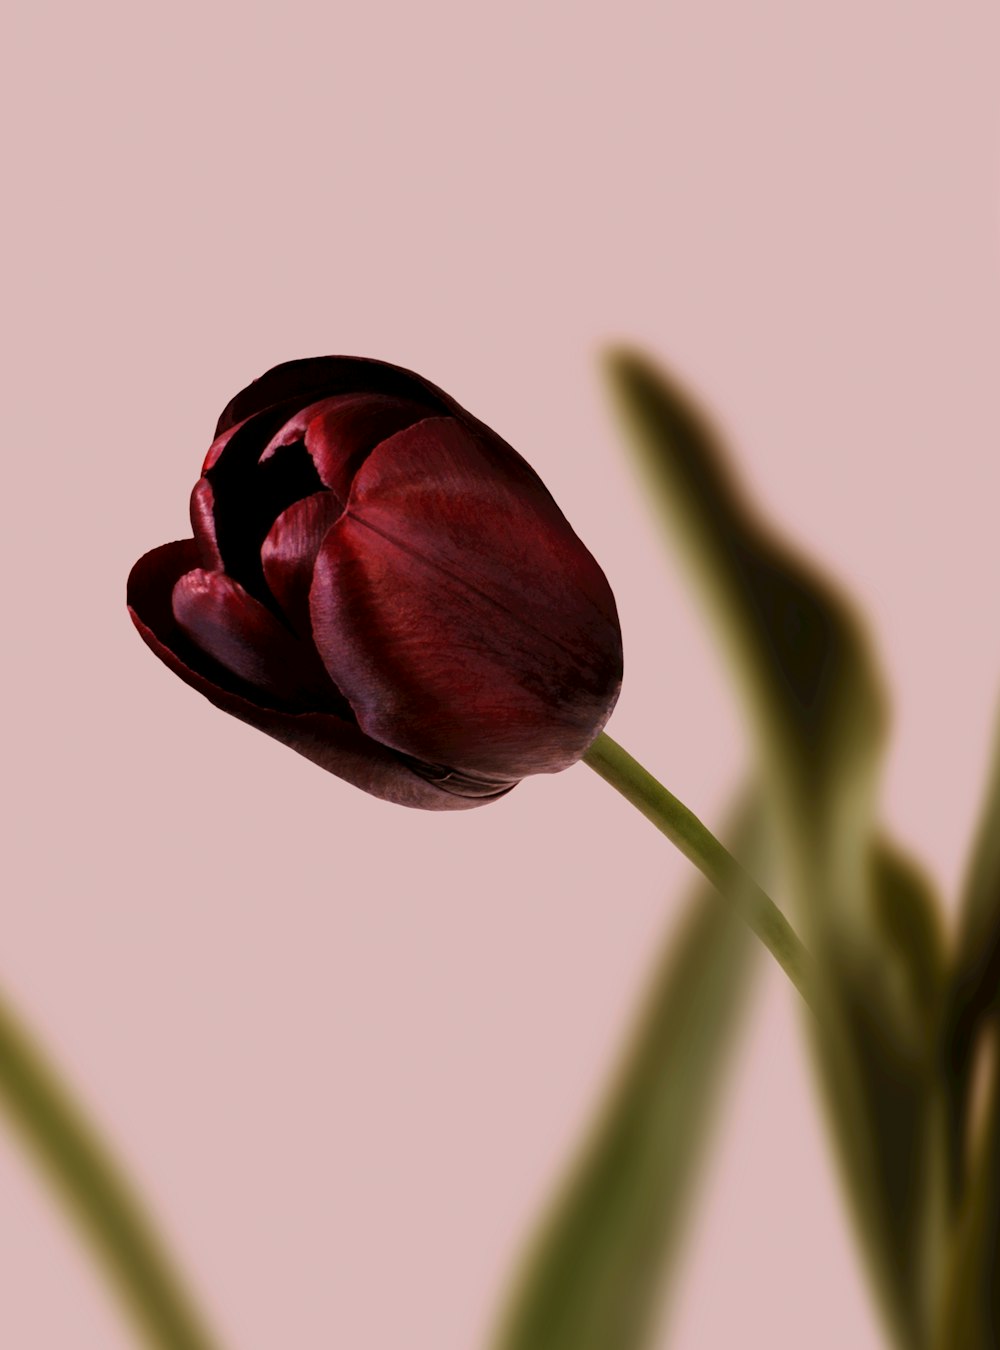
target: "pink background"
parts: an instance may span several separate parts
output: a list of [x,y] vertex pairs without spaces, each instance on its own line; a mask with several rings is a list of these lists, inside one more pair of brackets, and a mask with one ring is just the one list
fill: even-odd
[[[731,431],[745,476],[773,516],[853,590],[874,622],[897,713],[883,796],[887,817],[953,892],[981,784],[1000,673],[998,424],[997,13],[988,0],[881,0],[479,5],[443,0],[407,5],[50,4],[21,5],[2,95],[9,104],[5,376],[6,767],[11,780],[0,980],[58,1058],[139,1180],[229,1347],[458,1350],[479,1346],[520,1244],[599,1091],[690,870],[585,768],[525,784],[503,803],[467,815],[412,814],[365,797],[210,707],[145,651],[123,610],[127,568],[148,547],[186,533],[186,498],[221,404],[274,362],[325,351],[376,355],[419,369],[492,424],[532,461],[607,572],[621,602],[628,675],[612,730],[709,820],[717,821],[747,759],[741,724],[712,644],[624,456],[595,374],[595,354],[610,337],[645,343],[694,381]],[[880,1345],[833,1183],[789,993],[769,971],[688,1250],[669,1343],[677,1348]],[[130,1345],[117,1309],[7,1131],[0,1133],[0,1340],[21,1350]]]

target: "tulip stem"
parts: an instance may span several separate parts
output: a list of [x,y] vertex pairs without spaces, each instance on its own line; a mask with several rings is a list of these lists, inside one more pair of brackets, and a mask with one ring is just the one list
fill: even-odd
[[4,1109],[104,1266],[146,1344],[158,1350],[217,1350],[217,1344],[204,1326],[140,1204],[106,1148],[8,1007],[0,1000],[0,1108]]
[[702,873],[721,895],[732,903],[742,918],[779,963],[807,1004],[814,1006],[812,958],[778,907],[697,817],[608,734],[601,734],[584,755],[583,761],[647,817]]

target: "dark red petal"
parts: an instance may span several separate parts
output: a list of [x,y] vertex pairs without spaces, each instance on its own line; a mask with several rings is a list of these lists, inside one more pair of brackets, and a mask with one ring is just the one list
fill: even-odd
[[218,547],[227,573],[258,599],[265,599],[267,594],[261,562],[261,546],[276,517],[290,504],[323,488],[309,454],[301,443],[268,460],[264,465],[259,463],[262,450],[296,410],[284,405],[242,422],[232,433],[206,474],[214,495],[214,518]]
[[[441,390],[410,371],[378,361],[347,357],[324,357],[278,365],[235,397],[222,415],[205,472],[214,489],[216,534],[226,571],[259,599],[267,599],[259,551],[278,514],[294,502],[319,490],[323,483],[303,443],[288,438],[303,429],[296,414],[327,399],[363,393],[366,398],[386,398],[415,406],[432,414],[447,412],[459,419],[497,456],[507,458],[513,473],[516,465],[538,492],[546,492],[533,472],[512,449]],[[349,450],[346,468],[334,441],[317,430],[317,457],[327,454],[327,477],[342,484],[367,452],[367,443]],[[281,442],[285,447],[282,454],[272,453],[261,462],[261,455]]]
[[[327,356],[293,361],[275,366],[235,396],[221,414],[216,428],[217,445],[224,445],[223,437],[245,421],[276,409],[288,419],[297,408],[317,403],[330,397],[362,392],[371,395],[384,395],[416,403],[432,412],[454,416],[495,449],[522,466],[529,475],[536,477],[525,461],[490,428],[473,416],[445,391],[414,372],[376,359],[344,356]],[[268,439],[280,424],[279,420],[263,440]]]
[[210,570],[222,570],[223,563],[217,542],[214,517],[214,497],[211,485],[207,479],[202,476],[197,482],[192,492],[190,503],[190,516],[195,539],[198,545],[200,566]]
[[181,630],[215,661],[243,681],[271,695],[279,703],[302,703],[315,706],[336,697],[310,646],[298,640],[274,615],[223,572],[193,569],[178,580],[172,594],[173,613]]
[[329,713],[291,713],[259,705],[220,684],[210,663],[182,634],[173,616],[170,599],[176,582],[188,571],[198,566],[199,556],[194,539],[164,545],[144,555],[133,567],[128,583],[128,605],[133,622],[146,644],[171,670],[220,709],[275,738],[334,775],[379,798],[409,806],[435,810],[464,810],[483,804],[491,798],[459,796],[437,787],[411,770],[395,753],[367,737],[355,725]]
[[373,737],[423,761],[447,764],[461,771],[512,777],[562,768],[578,759],[604,725],[617,697],[621,676],[620,634],[613,596],[599,567],[572,530],[540,481],[516,455],[452,418],[427,419],[379,445],[359,472],[345,513],[328,532],[317,556],[310,599],[314,638],[332,679],[347,697],[362,728]]
[[303,439],[323,484],[337,495],[342,504],[346,502],[354,476],[370,452],[383,440],[429,415],[428,408],[412,401],[380,395],[364,393],[334,397],[307,406],[290,419],[270,442],[261,456],[261,463],[266,462],[279,448]]
[[234,397],[221,414],[215,436],[220,436],[238,422],[255,415],[279,403],[291,402],[302,406],[335,395],[364,391],[374,394],[386,394],[418,402],[434,411],[450,410],[454,405],[443,392],[411,371],[373,359],[341,356],[327,356],[290,361],[272,368]]
[[243,425],[243,421],[235,423],[222,434],[217,434],[206,454],[202,469],[202,475],[206,474],[215,465],[233,436]]
[[315,559],[325,533],[341,514],[342,505],[331,491],[324,491],[299,500],[283,512],[274,523],[263,544],[261,554],[265,578],[272,593],[291,624],[303,638],[310,637],[309,592]]

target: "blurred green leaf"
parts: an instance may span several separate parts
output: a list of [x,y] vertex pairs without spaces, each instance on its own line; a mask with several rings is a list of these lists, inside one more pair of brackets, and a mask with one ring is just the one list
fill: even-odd
[[[789,817],[810,821],[810,833],[828,834],[849,813],[867,826],[873,772],[887,724],[885,700],[859,620],[817,570],[800,558],[759,519],[730,472],[716,431],[691,396],[638,353],[619,351],[610,355],[608,366],[613,396],[670,528],[669,537],[683,542],[697,581],[704,586],[729,655],[735,664],[773,781],[772,787]],[[814,855],[801,838],[794,830],[796,851]]]
[[939,903],[930,880],[912,860],[885,838],[878,838],[872,856],[875,917],[886,943],[887,959],[897,963],[895,975],[903,1002],[908,1006],[908,1019],[924,1026],[923,1041],[930,1055],[939,1022],[946,977],[945,939]]
[[823,974],[825,1015],[810,1022],[828,1110],[840,1149],[842,1172],[885,1315],[899,1345],[919,1348],[927,1343],[926,1277],[934,1239],[933,1074],[936,1004],[922,1004],[914,991],[940,983],[936,904],[910,864],[876,839],[873,806],[887,719],[886,701],[861,623],[835,588],[764,525],[731,477],[715,430],[690,396],[637,353],[618,350],[608,360],[613,394],[672,533],[681,540],[713,611],[756,734],[780,868],[803,936]]
[[[682,1227],[734,1037],[744,1024],[756,945],[747,927],[713,889],[703,883],[659,965],[630,1049],[591,1137],[532,1248],[500,1324],[494,1350],[637,1350],[646,1343],[668,1287]],[[760,869],[758,815],[748,807],[732,834],[736,854]]]
[[955,956],[949,977],[944,1025],[943,1065],[947,1085],[950,1180],[953,1203],[960,1204],[966,1177],[965,1142],[972,1066],[978,1045],[989,1017],[1000,1009],[1000,735],[998,731],[992,767],[963,892]]
[[[948,980],[942,1040],[942,1070],[946,1091],[949,1195],[954,1222],[938,1349],[991,1350],[1000,1342],[1000,1043],[1000,739],[998,733],[989,779],[962,896],[955,954]],[[985,1119],[977,1134],[973,1117],[975,1082],[979,1065],[985,1069],[987,1100]]]
[[1000,1056],[994,1043],[989,1073],[988,1101],[982,1131],[972,1154],[968,1183],[964,1189],[954,1234],[941,1320],[935,1350],[995,1350],[1000,1342]]
[[0,997],[0,1105],[45,1174],[102,1265],[144,1343],[154,1350],[218,1350],[218,1344],[207,1328],[143,1206],[104,1142],[84,1115],[15,1014]]

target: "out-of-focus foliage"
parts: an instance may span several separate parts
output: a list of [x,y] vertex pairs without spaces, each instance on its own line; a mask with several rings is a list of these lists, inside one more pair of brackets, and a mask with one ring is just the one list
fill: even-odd
[[109,1151],[13,1012],[0,1000],[0,1106],[51,1181],[53,1188],[107,1273],[144,1344],[156,1350],[219,1350],[168,1256],[142,1204]]
[[[629,1050],[587,1145],[529,1253],[495,1340],[495,1350],[640,1350],[659,1316],[679,1251],[678,1242],[733,1042],[745,1021],[752,966],[757,954],[755,939],[728,904],[703,883],[657,969]],[[759,812],[747,807],[731,833],[734,851],[752,868],[761,868]]]
[[948,1077],[950,1177],[952,1198],[957,1200],[965,1184],[963,1147],[969,1104],[972,1064],[986,1026],[1000,1012],[1000,737],[998,733],[992,770],[964,888],[955,957],[948,990],[944,1034],[944,1060]]
[[710,606],[754,730],[779,871],[803,937],[815,956],[822,983],[823,1015],[809,1022],[820,1078],[839,1149],[843,1176],[888,1326],[899,1346],[920,1350],[929,1343],[941,1232],[941,1177],[934,1067],[943,960],[936,903],[914,866],[878,836],[873,810],[886,723],[886,702],[862,625],[833,587],[763,525],[732,478],[715,430],[688,394],[638,354],[620,351],[608,361],[614,396],[673,537],[680,539]]
[[965,1169],[968,1181],[962,1188],[948,1261],[941,1318],[935,1350],[995,1350],[1000,1343],[1000,1060],[994,1044],[989,1074],[988,1100],[981,1129],[973,1136]]
[[[946,1097],[949,1194],[954,1227],[937,1350],[994,1350],[1000,1343],[1000,744],[998,734],[992,769],[962,898],[955,956],[948,985],[941,1062]],[[973,1096],[977,1076],[987,1103],[981,1120],[975,1120]]]

